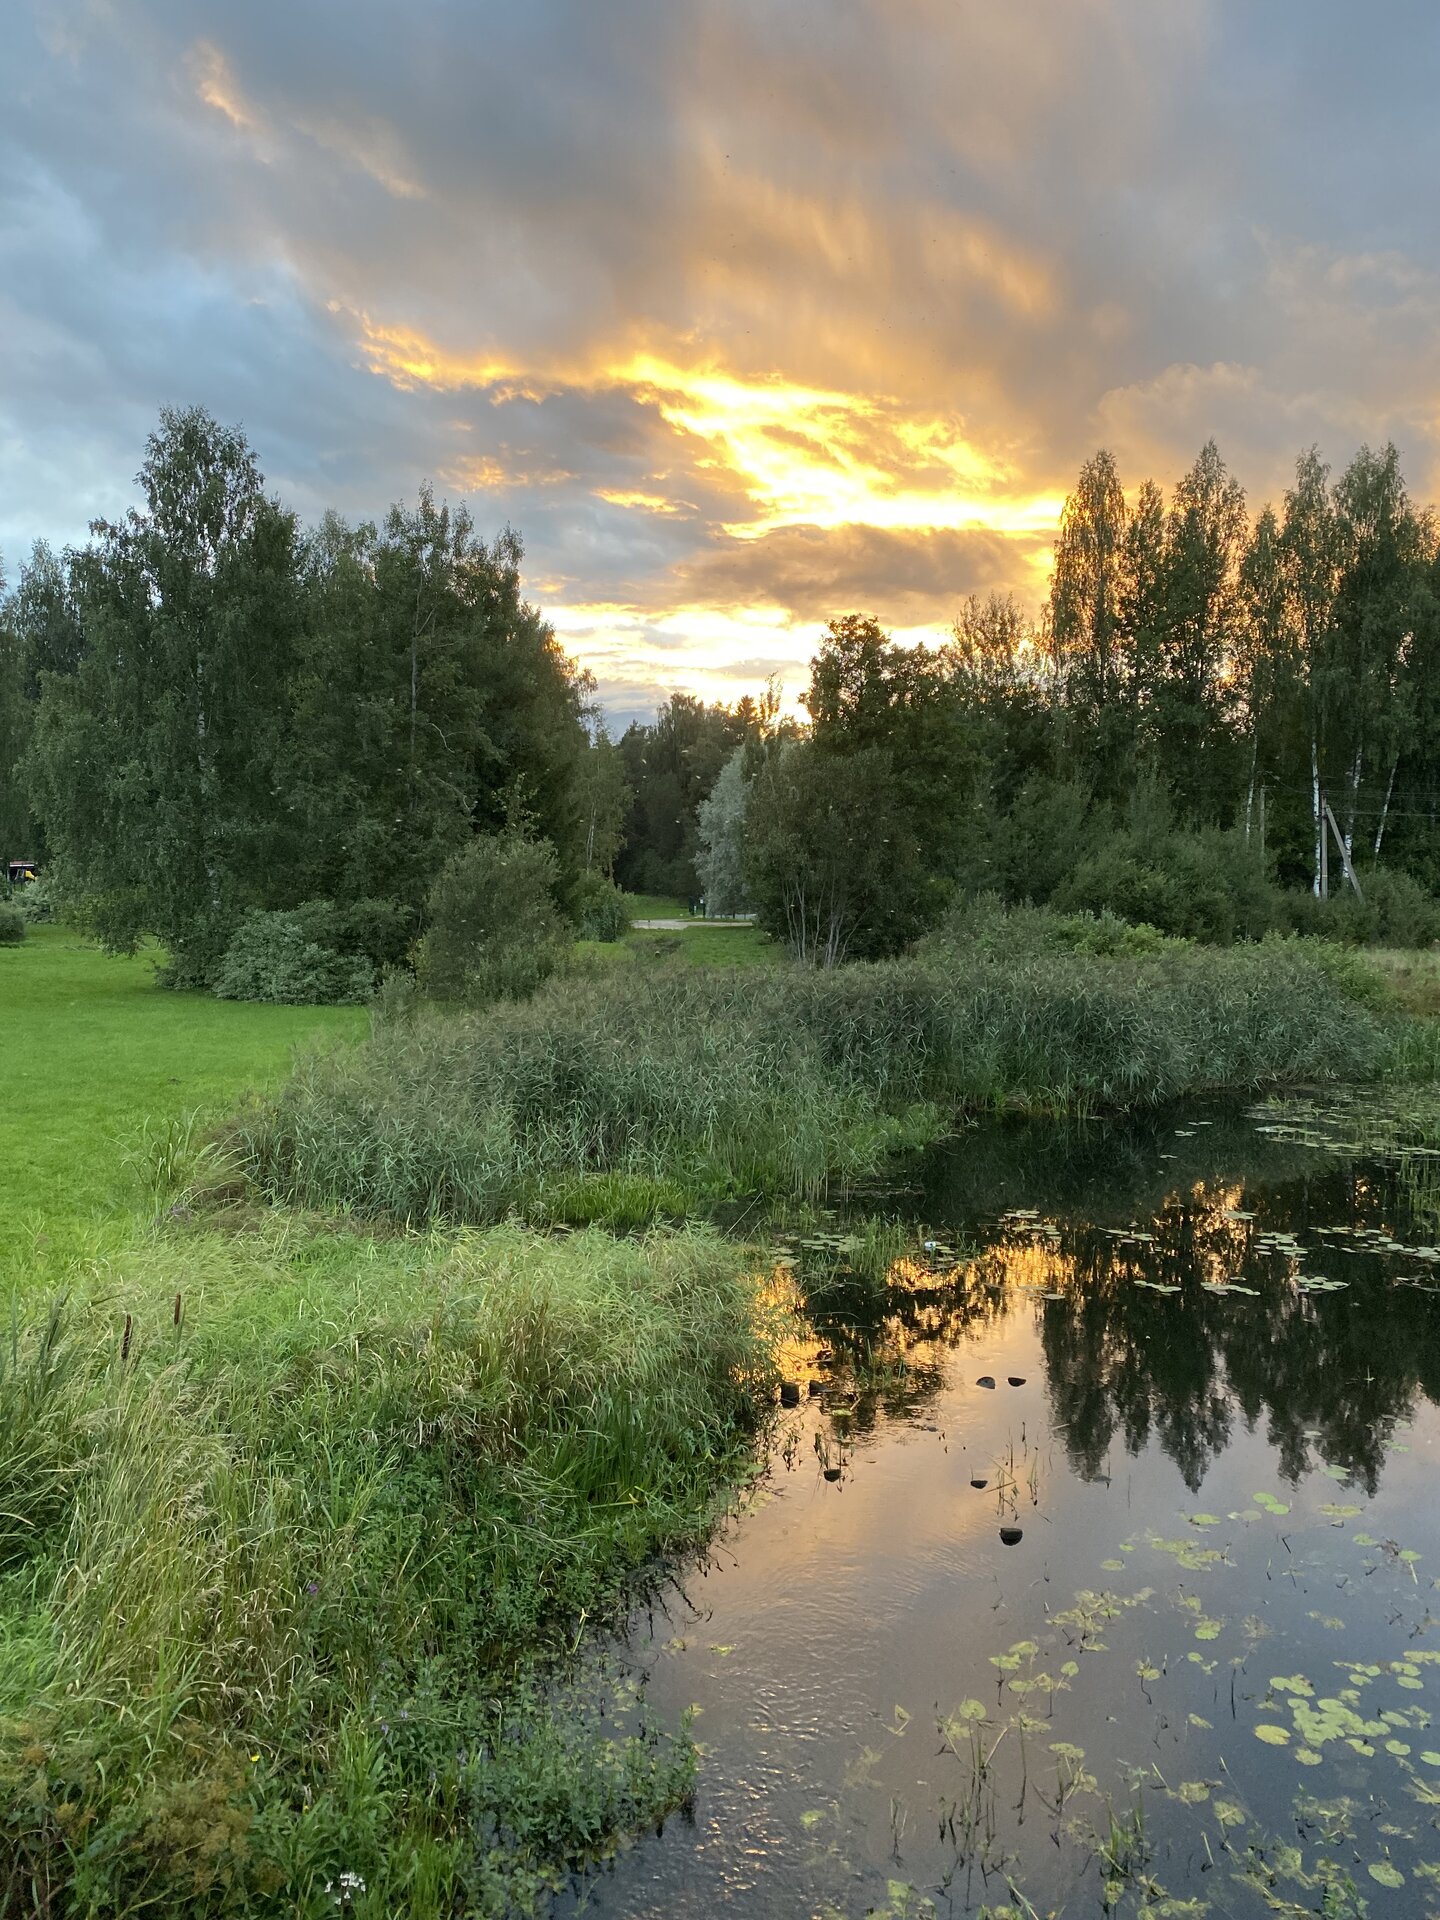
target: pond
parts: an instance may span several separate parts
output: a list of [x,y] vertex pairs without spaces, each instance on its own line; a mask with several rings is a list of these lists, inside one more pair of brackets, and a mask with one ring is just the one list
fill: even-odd
[[[562,1910],[617,1916],[1018,1914],[1440,1914],[1440,1506],[1434,1494],[1440,1382],[1440,1250],[1408,1209],[1402,1181],[1380,1164],[1322,1151],[1259,1117],[1215,1106],[1142,1123],[993,1126],[964,1134],[925,1162],[912,1192],[881,1194],[791,1239],[777,1275],[809,1301],[784,1358],[791,1385],[769,1471],[707,1559],[632,1623],[623,1652],[662,1722],[693,1708],[703,1758],[694,1806],[571,1890]],[[887,1286],[845,1270],[897,1250]]]

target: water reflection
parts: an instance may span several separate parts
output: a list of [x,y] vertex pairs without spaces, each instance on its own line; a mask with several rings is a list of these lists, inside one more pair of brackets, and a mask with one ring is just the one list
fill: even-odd
[[[1429,1872],[1430,1806],[1440,1810],[1440,1741],[1430,1748],[1426,1653],[1440,1525],[1427,1491],[1440,1432],[1440,1262],[1387,1173],[1258,1132],[1242,1113],[1211,1108],[1142,1127],[996,1127],[965,1134],[927,1162],[908,1191],[879,1194],[778,1241],[778,1281],[798,1307],[783,1362],[794,1391],[769,1485],[667,1618],[637,1621],[631,1646],[661,1714],[700,1703],[705,1757],[693,1826],[672,1824],[607,1876],[576,1888],[576,1906],[617,1916],[804,1913],[1157,1912],[1348,1912],[1346,1886],[1388,1888]],[[1113,1813],[1134,1842],[1119,1881]],[[1275,1872],[1292,1878],[1296,1906],[1275,1907]],[[1038,1779],[1045,1819],[1025,1796]]]

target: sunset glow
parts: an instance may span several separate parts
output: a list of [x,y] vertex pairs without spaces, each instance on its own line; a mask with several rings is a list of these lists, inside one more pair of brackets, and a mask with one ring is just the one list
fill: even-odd
[[[1391,74],[1389,111],[1362,116],[1369,44],[1357,16],[1317,25],[1294,4],[1256,13],[1112,0],[1007,12],[899,0],[796,19],[687,1],[601,13],[557,0],[490,10],[473,36],[440,9],[354,20],[338,40],[270,8],[118,9],[27,0],[13,59],[14,219],[3,242],[11,380],[0,429],[25,454],[0,502],[0,539],[9,563],[40,535],[61,543],[130,503],[135,447],[160,404],[195,399],[244,424],[269,478],[304,513],[373,517],[428,478],[492,532],[508,522],[524,537],[529,588],[597,674],[612,712],[642,712],[671,683],[737,697],[766,666],[799,687],[814,637],[833,613],[863,609],[900,635],[943,636],[966,595],[1008,591],[1037,613],[1066,488],[1098,444],[1114,450],[1125,484],[1173,483],[1211,434],[1255,503],[1282,490],[1297,448],[1313,443],[1337,463],[1365,436],[1394,436],[1423,498],[1440,481],[1440,257],[1421,184],[1430,106]],[[1342,151],[1396,183],[1378,236],[1364,179],[1334,175]],[[95,404],[54,409],[82,366]]]

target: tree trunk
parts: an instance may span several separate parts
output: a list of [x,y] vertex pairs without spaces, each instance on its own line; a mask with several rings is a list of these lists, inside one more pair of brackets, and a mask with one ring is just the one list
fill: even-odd
[[1318,757],[1318,743],[1315,735],[1312,731],[1311,750],[1312,794],[1312,814],[1314,830],[1314,874],[1312,886],[1313,896],[1320,898],[1322,889],[1321,870],[1324,853],[1324,826],[1321,803]]
[[1363,751],[1361,745],[1357,744],[1351,770],[1346,822],[1343,838],[1347,861],[1353,859],[1353,837],[1363,765]]

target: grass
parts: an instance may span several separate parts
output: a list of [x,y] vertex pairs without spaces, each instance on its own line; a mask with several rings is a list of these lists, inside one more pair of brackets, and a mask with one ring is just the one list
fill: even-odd
[[594,1855],[689,1791],[692,1756],[652,1731],[621,1738],[545,1698],[535,1663],[623,1601],[637,1569],[702,1537],[724,1482],[746,1459],[766,1353],[739,1252],[704,1233],[635,1244],[597,1233],[550,1241],[516,1230],[382,1242],[280,1221],[241,1242],[172,1230],[102,1264],[82,1293],[15,1330],[0,1367],[0,1911],[119,1916],[151,1911],[325,1914],[343,1874],[357,1875],[356,1914],[508,1913],[542,1903],[560,1861]]
[[1381,975],[1401,1005],[1417,1017],[1433,1019],[1440,1015],[1440,953],[1434,950],[1368,949],[1365,958]]
[[714,966],[748,965],[784,959],[784,950],[756,925],[718,926],[700,918],[690,919],[688,901],[674,897],[627,895],[632,921],[643,919],[681,919],[688,922],[683,931],[632,927],[618,950],[633,960],[662,960],[674,957],[695,965]]
[[[0,1916],[273,1915],[492,1915],[543,1910],[566,1863],[596,1857],[688,1796],[696,1758],[688,1737],[566,1684],[566,1656],[672,1554],[703,1537],[735,1477],[748,1471],[770,1353],[756,1288],[741,1252],[704,1232],[619,1242],[606,1233],[365,1234],[335,1220],[252,1208],[197,1214],[176,1182],[217,1172],[190,1118],[282,1076],[296,1040],[364,1031],[363,1013],[230,1004],[156,989],[150,960],[113,961],[50,927],[0,955],[0,993],[18,1031],[0,1134],[20,1194],[3,1227],[9,1321],[0,1337]],[[620,1180],[603,1204],[607,1216],[650,1211]]]
[[156,951],[126,959],[109,957],[66,928],[44,925],[31,928],[23,946],[0,948],[0,1004],[5,1010],[4,1098],[0,1103],[0,1163],[6,1178],[5,1206],[0,1219],[0,1274],[7,1248],[31,1248],[37,1231],[54,1235],[67,1224],[109,1217],[136,1199],[131,1157],[149,1134],[156,1141],[187,1114],[230,1106],[244,1086],[264,1087],[286,1076],[296,1047],[320,1035],[359,1036],[368,1024],[362,1010],[245,1005],[155,989]]
[[894,1149],[935,1138],[961,1108],[1068,1111],[1135,1106],[1217,1089],[1374,1075],[1392,1055],[1394,1016],[1359,1003],[1356,992],[1378,992],[1372,975],[1356,980],[1290,941],[1227,951],[1181,949],[1139,958],[935,948],[913,959],[822,973],[791,968],[611,970],[586,981],[555,980],[531,1001],[465,1017],[426,1014],[382,1028],[364,1048],[306,1062],[276,1098],[250,1109],[227,1136],[242,1165],[270,1200],[412,1222],[500,1219],[513,1210],[550,1219],[622,1175],[630,1219],[648,1181],[662,1212],[678,1192],[696,1207],[741,1191],[814,1197],[829,1180],[872,1173]]

